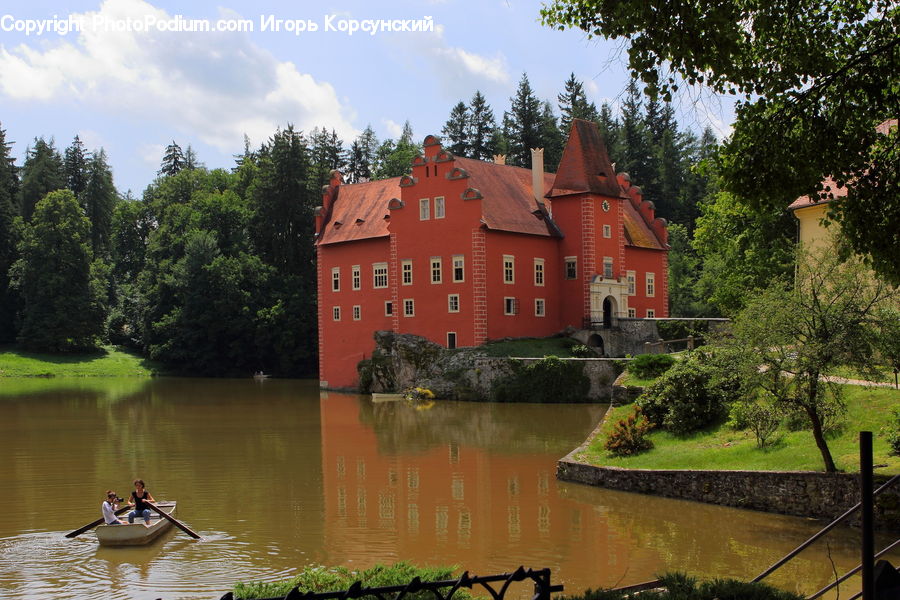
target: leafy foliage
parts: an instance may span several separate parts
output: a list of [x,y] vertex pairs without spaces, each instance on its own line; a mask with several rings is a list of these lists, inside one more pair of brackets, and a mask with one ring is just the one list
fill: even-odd
[[729,425],[736,429],[751,429],[756,438],[758,448],[764,448],[769,442],[773,434],[777,431],[780,424],[782,415],[778,406],[770,401],[758,401],[751,400],[734,402],[729,409]]
[[627,365],[628,372],[641,379],[649,379],[658,377],[672,367],[676,362],[674,357],[668,354],[643,354],[634,357]]
[[492,400],[499,402],[573,403],[585,402],[590,386],[590,381],[584,373],[582,364],[577,361],[566,361],[553,356],[548,356],[540,360],[528,363],[511,360],[512,371],[508,376],[495,380],[491,392]]
[[[710,581],[699,582],[694,578],[682,573],[677,572],[662,574],[660,587],[665,589],[643,591],[636,595],[642,599],[657,600],[801,600],[803,596],[778,589],[763,583],[750,583],[732,579],[717,579]],[[559,596],[557,600],[621,600],[635,597],[634,593],[630,593],[611,590],[588,590],[581,595]]]
[[891,448],[891,453],[896,456],[900,456],[900,407],[893,409],[890,423],[889,421],[887,436],[888,442]]
[[677,363],[648,388],[637,401],[651,423],[665,428],[680,436],[701,429],[723,416],[727,398],[722,388],[716,385],[716,368],[697,359],[687,359]]
[[641,407],[635,406],[632,414],[617,422],[608,436],[604,444],[605,449],[615,456],[628,456],[651,449],[654,445],[646,436],[653,426],[643,413]]

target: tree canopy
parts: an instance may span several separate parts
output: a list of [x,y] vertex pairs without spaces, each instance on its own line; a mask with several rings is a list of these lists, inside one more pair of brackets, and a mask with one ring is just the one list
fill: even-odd
[[[624,0],[551,0],[541,11],[544,24],[557,28],[576,27],[593,36],[627,40],[628,65],[634,76],[645,82],[648,95],[668,99],[685,85],[706,84],[713,92],[738,95],[734,133],[722,151],[723,186],[754,207],[781,208],[804,194],[832,199],[829,215],[840,223],[853,248],[888,280],[900,284],[900,134],[896,127],[881,136],[875,128],[887,119],[896,118],[900,101],[900,8],[894,0],[837,0],[826,3],[814,0],[801,0],[787,4],[764,1],[718,2],[707,0]],[[835,182],[831,185],[822,184],[827,176]],[[846,196],[834,193],[846,187]]]

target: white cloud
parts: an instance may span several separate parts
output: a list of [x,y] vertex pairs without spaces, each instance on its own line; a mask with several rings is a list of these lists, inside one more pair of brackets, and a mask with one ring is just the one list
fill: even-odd
[[155,168],[159,166],[165,153],[165,145],[161,144],[143,144],[138,148],[137,152],[143,162],[147,165]]
[[[64,41],[37,49],[24,44],[10,50],[0,45],[0,95],[23,101],[55,102],[70,100],[92,108],[162,123],[198,136],[203,142],[227,151],[241,143],[243,133],[258,141],[266,139],[276,128],[290,122],[304,131],[325,122],[347,139],[357,134],[350,122],[353,112],[341,101],[332,85],[299,71],[295,64],[281,61],[253,44],[246,34],[209,32],[114,31],[85,27],[74,42]],[[96,17],[114,20],[154,18],[171,20],[172,16],[142,0],[105,0],[97,11],[83,14],[89,24]],[[219,16],[236,17],[234,11],[223,11]]]
[[387,131],[392,138],[399,138],[402,133],[404,126],[390,119],[384,118],[381,121]]

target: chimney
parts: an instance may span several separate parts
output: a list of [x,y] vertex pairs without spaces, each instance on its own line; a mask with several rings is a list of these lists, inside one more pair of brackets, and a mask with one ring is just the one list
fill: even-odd
[[504,154],[498,154],[493,156],[493,162],[496,164],[501,165],[505,165],[506,163],[506,155]]
[[532,160],[532,188],[534,199],[539,206],[543,204],[545,191],[544,190],[544,171],[543,148],[531,148]]

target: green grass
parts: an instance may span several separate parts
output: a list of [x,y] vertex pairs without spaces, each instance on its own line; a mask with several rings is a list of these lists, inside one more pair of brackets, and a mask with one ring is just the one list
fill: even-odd
[[531,338],[490,342],[484,345],[480,349],[485,351],[488,356],[503,357],[507,356],[529,358],[534,357],[538,358],[551,355],[559,357],[572,357],[570,349],[575,341],[566,337],[552,337],[548,338]]
[[94,353],[62,354],[37,353],[24,351],[12,346],[0,346],[0,377],[148,377],[161,373],[161,366],[132,352],[111,346],[106,346]]
[[[580,458],[596,465],[629,468],[656,469],[751,470],[823,471],[823,461],[810,431],[791,432],[783,429],[778,432],[776,443],[765,449],[758,449],[754,435],[749,431],[735,431],[722,424],[681,438],[661,430],[652,432],[649,437],[655,446],[649,451],[632,457],[609,457],[603,446],[606,436],[616,422],[632,411],[632,405],[614,408],[604,425],[604,429]],[[875,473],[891,475],[900,473],[900,457],[888,455],[885,425],[890,422],[890,411],[900,403],[900,391],[889,388],[869,388],[843,385],[848,412],[842,430],[828,435],[827,441],[838,469],[847,472],[858,472],[859,454],[858,432],[864,430],[874,432],[874,464],[886,466],[876,468]]]
[[659,378],[650,378],[648,379],[640,378],[627,371],[626,368],[625,374],[621,381],[621,385],[625,386],[640,387],[645,388],[655,382]]

